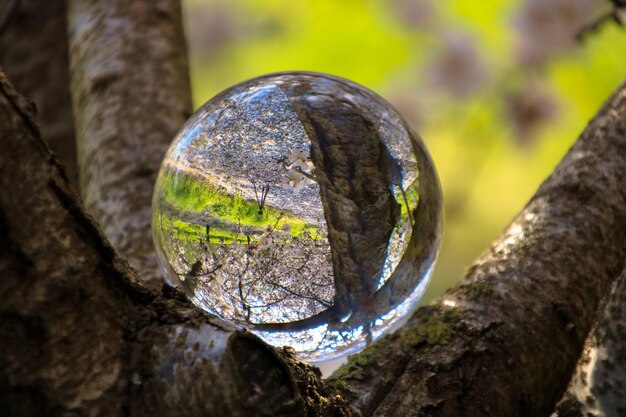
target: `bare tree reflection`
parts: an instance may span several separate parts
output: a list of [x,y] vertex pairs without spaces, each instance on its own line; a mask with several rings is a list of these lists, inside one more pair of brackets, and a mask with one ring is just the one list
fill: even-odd
[[207,307],[220,316],[245,326],[267,322],[285,323],[313,316],[333,305],[334,291],[328,240],[323,235],[313,236],[309,231],[293,237],[290,232],[290,225],[279,216],[273,225],[255,236],[236,234],[230,242],[211,234],[212,228],[206,225],[204,237],[199,235],[195,245],[178,237],[172,223],[163,235],[168,236],[168,244],[177,255],[174,259],[174,268],[184,286]]
[[263,214],[263,210],[267,196],[270,190],[270,185],[266,184],[258,188],[257,189],[256,182],[252,181],[255,198],[258,206],[258,214]]

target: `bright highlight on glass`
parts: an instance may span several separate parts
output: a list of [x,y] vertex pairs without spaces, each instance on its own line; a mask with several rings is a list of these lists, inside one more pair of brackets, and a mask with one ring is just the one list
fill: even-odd
[[209,101],[192,116],[173,141],[162,163],[153,197],[153,233],[160,264],[170,285],[180,285],[195,305],[258,335],[272,345],[291,345],[303,359],[323,361],[356,352],[375,339],[399,326],[424,293],[439,246],[441,230],[441,194],[436,172],[423,142],[391,105],[370,90],[349,81],[324,74],[295,72],[266,75],[234,86]]

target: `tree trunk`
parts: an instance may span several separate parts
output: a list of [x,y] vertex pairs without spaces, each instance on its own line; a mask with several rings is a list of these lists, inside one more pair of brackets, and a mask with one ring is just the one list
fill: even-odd
[[144,281],[160,286],[162,278],[158,269],[151,236],[151,206],[152,190],[161,161],[169,144],[192,111],[186,47],[183,31],[180,4],[178,0],[103,1],[81,0],[68,0],[68,17],[70,52],[72,100],[76,123],[81,194],[86,207],[99,223],[117,251],[128,260]]
[[121,274],[114,266],[120,262],[103,239],[93,221],[84,215],[81,206],[46,145],[39,138],[38,129],[27,110],[27,102],[11,90],[0,72],[0,121],[2,144],[0,161],[0,300],[0,416],[19,416],[61,415],[63,411],[84,409],[88,403],[93,415],[121,415],[123,407],[120,397],[127,389],[125,357],[129,351],[124,328],[130,311],[120,286]]
[[[195,309],[178,290],[165,287],[161,293],[145,287],[112,248],[84,209],[41,139],[26,104],[0,74],[0,300],[0,415],[266,416],[548,416],[566,388],[601,298],[624,267],[626,234],[626,84],[615,93],[539,191],[485,255],[470,268],[462,282],[431,305],[418,310],[403,330],[384,338],[353,358],[326,383],[313,368],[296,360],[291,349],[276,349]],[[118,248],[149,279],[156,275],[149,232],[149,206],[152,183],[164,147],[158,134],[179,127],[188,106],[186,63],[172,46],[180,37],[179,10],[170,2],[108,2],[70,0],[72,82],[84,198]],[[138,50],[145,51],[146,62],[135,62]]]
[[0,65],[19,91],[37,105],[37,123],[52,150],[56,153],[73,187],[78,190],[78,171],[71,102],[69,88],[68,44],[66,29],[66,0],[12,0],[0,3],[0,14],[6,17],[4,24],[0,20]]

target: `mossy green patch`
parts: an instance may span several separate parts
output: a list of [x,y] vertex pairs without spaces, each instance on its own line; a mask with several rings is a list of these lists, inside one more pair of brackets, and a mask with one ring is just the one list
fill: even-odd
[[424,342],[430,344],[428,345],[437,344],[444,345],[448,343],[453,331],[450,325],[444,322],[430,321],[417,328],[411,329],[403,333],[400,338],[403,346],[414,347]]
[[339,391],[353,396],[358,396],[358,392],[352,387],[344,380],[340,379],[334,379],[329,382]]
[[402,345],[406,347],[415,347],[423,343],[430,345],[445,345],[449,343],[454,332],[452,324],[462,316],[462,312],[457,308],[451,308],[442,313],[431,317],[425,322],[421,324],[417,327],[403,332],[400,337]]
[[488,296],[493,294],[494,290],[492,286],[492,285],[487,282],[483,281],[478,281],[473,287],[478,295],[483,295]]
[[380,344],[372,344],[365,348],[363,351],[356,355],[350,356],[347,363],[336,371],[329,379],[335,381],[342,379],[351,379],[362,380],[365,376],[365,370],[369,368],[372,363],[376,361],[381,354],[381,349],[379,348]]

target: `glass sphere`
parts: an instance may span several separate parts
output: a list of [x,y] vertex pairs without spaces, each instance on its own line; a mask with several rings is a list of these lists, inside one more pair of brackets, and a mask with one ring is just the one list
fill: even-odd
[[368,89],[344,79],[318,73],[294,72],[266,75],[236,85],[204,104],[187,122],[169,147],[161,167],[153,196],[153,234],[161,268],[170,284],[181,286],[195,306],[253,332],[272,345],[291,345],[304,360],[321,361],[354,353],[382,335],[398,327],[410,313],[426,288],[440,243],[442,211],[440,187],[434,166],[421,139],[390,104]]

